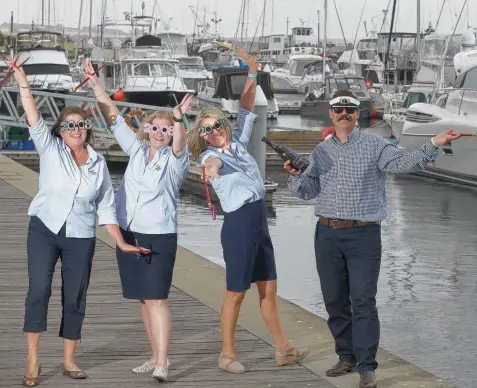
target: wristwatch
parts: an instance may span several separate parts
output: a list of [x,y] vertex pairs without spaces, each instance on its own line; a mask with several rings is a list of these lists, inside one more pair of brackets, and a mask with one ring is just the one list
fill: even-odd
[[439,148],[439,146],[435,144],[434,139],[434,137],[432,137],[431,140],[432,145],[436,148]]
[[176,122],[183,122],[182,117],[179,119],[178,119],[174,116],[173,115],[173,120]]

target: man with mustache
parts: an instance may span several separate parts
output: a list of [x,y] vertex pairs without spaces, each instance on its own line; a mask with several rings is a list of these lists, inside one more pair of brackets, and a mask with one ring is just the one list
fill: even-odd
[[309,158],[310,166],[302,173],[292,167],[288,160],[283,167],[292,174],[288,181],[288,189],[296,196],[305,200],[316,199],[315,213],[319,217],[315,232],[315,256],[323,297],[328,314],[328,326],[335,341],[335,349],[340,360],[326,372],[327,376],[341,376],[356,368],[360,375],[360,388],[377,388],[374,371],[377,367],[376,354],[379,342],[380,327],[376,305],[377,286],[381,260],[381,221],[386,217],[386,198],[385,185],[387,173],[410,173],[422,170],[436,158],[439,146],[446,144],[462,136],[450,130],[439,134],[415,151],[408,152],[399,148],[375,134],[361,131],[355,126],[359,115],[359,100],[351,91],[337,91],[330,102],[329,113],[334,126],[332,135],[316,147]]

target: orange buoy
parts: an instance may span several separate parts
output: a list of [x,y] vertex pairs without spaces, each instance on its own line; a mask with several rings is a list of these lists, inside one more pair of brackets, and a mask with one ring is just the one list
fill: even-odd
[[118,101],[123,101],[125,98],[125,94],[123,90],[122,89],[118,89],[120,90],[115,91],[113,95],[113,100]]

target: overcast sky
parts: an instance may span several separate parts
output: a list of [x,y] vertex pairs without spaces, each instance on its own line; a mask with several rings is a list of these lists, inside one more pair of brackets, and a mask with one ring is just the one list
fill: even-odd
[[[198,3],[200,8],[199,14],[202,19],[204,6],[207,10],[207,18],[209,22],[214,16],[213,12],[217,12],[217,19],[223,19],[218,25],[218,31],[227,36],[233,36],[236,30],[242,0],[233,1],[229,0],[158,0],[155,15],[166,21],[170,19],[171,29],[187,33],[192,32],[194,27],[194,16],[189,6],[196,8]],[[322,23],[324,12],[324,0],[267,0],[267,11],[265,19],[265,35],[271,34],[273,25],[273,33],[286,33],[287,17],[289,18],[289,28],[302,25],[316,28],[318,19],[317,11],[320,10]],[[364,25],[359,23],[361,11],[365,7],[362,21],[367,21],[368,31],[372,28],[373,22],[379,29],[382,19],[382,10],[386,9],[390,0],[335,0],[341,20],[346,38],[353,39],[359,24],[358,37],[365,35]],[[41,0],[0,0],[2,7],[0,22],[9,21],[11,10],[15,15],[15,21],[22,23],[41,22]],[[50,1],[51,7],[51,20],[56,15],[56,21],[72,27],[77,27],[80,4],[80,0],[45,0],[45,5]],[[397,15],[397,31],[415,32],[417,23],[416,18],[416,0],[398,0]],[[439,23],[438,32],[451,33],[465,0],[447,0]],[[113,19],[123,19],[123,12],[131,11],[131,4],[135,13],[141,14],[141,0],[108,0],[108,10],[107,15]],[[435,25],[444,0],[421,0],[421,25],[426,26],[430,20]],[[264,0],[249,0],[249,13],[248,36],[254,35],[263,7]],[[328,38],[338,38],[342,36],[333,0],[328,0]],[[468,0],[470,9],[470,21],[465,8],[459,27],[466,28],[468,24],[477,27],[477,0]],[[95,26],[100,20],[102,0],[93,0],[93,25]],[[84,0],[82,26],[89,25],[89,0]],[[145,0],[146,14],[151,15],[155,0]],[[272,22],[272,4],[274,4],[273,23]],[[262,34],[259,26],[257,36]],[[323,35],[323,22],[321,32]]]

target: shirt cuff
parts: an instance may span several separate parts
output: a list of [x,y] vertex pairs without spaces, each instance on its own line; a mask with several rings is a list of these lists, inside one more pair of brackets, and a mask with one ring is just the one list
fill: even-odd
[[28,121],[27,122],[28,128],[30,132],[37,132],[41,129],[43,129],[42,127],[46,125],[41,115],[42,114],[40,114],[38,122],[34,125],[33,126],[29,126]]
[[113,123],[111,125],[111,129],[113,130],[117,128],[121,123],[125,122],[124,116],[118,115],[115,119]]
[[114,225],[118,224],[117,218],[115,214],[106,214],[102,215],[99,215],[98,218],[98,224],[99,226],[110,225]]
[[237,120],[238,122],[238,118],[242,116],[245,121],[248,122],[252,122],[256,119],[257,115],[255,113],[248,110],[240,106],[238,115]]

